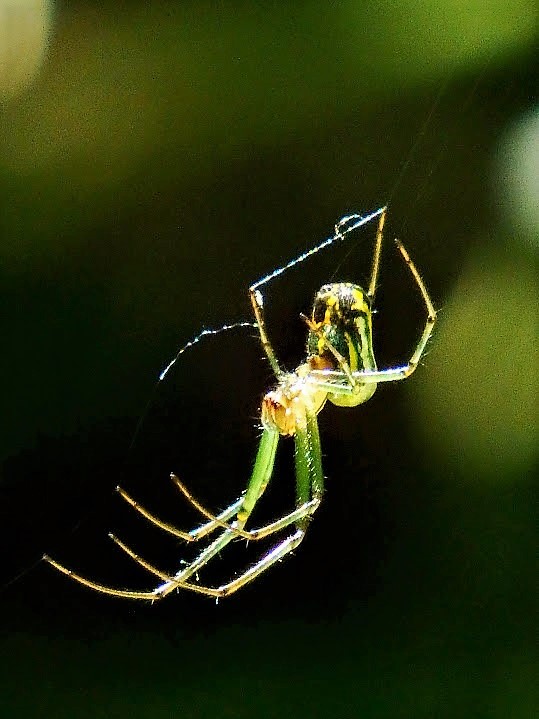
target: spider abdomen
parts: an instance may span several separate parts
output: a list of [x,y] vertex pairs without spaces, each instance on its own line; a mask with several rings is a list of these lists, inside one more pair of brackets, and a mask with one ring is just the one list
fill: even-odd
[[372,346],[372,320],[370,300],[360,286],[349,283],[335,283],[323,286],[317,293],[313,304],[312,321],[318,332],[311,330],[308,337],[307,350],[309,356],[318,355],[335,359],[328,346],[328,342],[346,361],[351,371],[375,370],[376,366]]

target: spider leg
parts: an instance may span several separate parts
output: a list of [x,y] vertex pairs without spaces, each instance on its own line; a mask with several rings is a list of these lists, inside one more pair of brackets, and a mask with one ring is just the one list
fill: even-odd
[[[233,531],[237,536],[247,540],[260,540],[276,532],[303,517],[314,513],[318,506],[319,502],[313,499],[296,508],[289,513],[271,523],[255,529],[247,530],[236,527],[234,522],[230,524],[223,519],[223,515],[215,516],[199,503],[185,485],[175,474],[171,474],[171,478],[190,503],[208,519],[210,520],[209,524],[215,523],[215,526],[220,526],[224,529]],[[236,506],[243,501],[241,497],[235,504],[230,506]]]
[[[372,215],[369,219],[374,219],[378,214],[379,218],[376,235],[375,245],[371,270],[371,276],[367,296],[372,300],[374,299],[379,271],[380,262],[383,238],[383,231],[387,210],[387,205]],[[359,214],[352,214],[341,219],[335,226],[335,237],[344,238],[344,234],[357,226],[356,221],[363,219]],[[342,229],[348,225],[350,225],[343,234]]]
[[377,230],[375,246],[371,271],[371,277],[367,294],[369,298],[374,299],[375,294],[380,262],[383,238],[383,231],[387,210],[388,209],[384,207],[379,219]]
[[[296,531],[266,553],[253,565],[239,576],[228,582],[217,587],[209,587],[191,583],[186,581],[201,568],[235,536],[232,530],[227,530],[210,545],[189,565],[172,577],[161,571],[142,558],[114,536],[110,536],[133,560],[165,582],[152,593],[134,592],[118,594],[118,590],[111,590],[106,593],[143,599],[156,599],[165,596],[175,589],[187,589],[218,598],[231,594],[252,581],[297,547],[304,538],[307,528],[307,521],[319,505],[323,494],[323,475],[321,463],[321,450],[316,415],[308,414],[306,418],[306,428],[298,426],[295,436],[296,491],[298,506],[296,511],[276,522],[274,532],[284,528],[292,523],[296,523]],[[103,591],[103,587],[84,581],[86,585]],[[81,578],[70,573],[79,582]]]
[[436,312],[424,282],[416,267],[403,244],[399,240],[395,240],[396,245],[414,278],[423,298],[427,311],[427,318],[422,335],[407,365],[408,372],[405,376],[409,376],[416,368],[424,351],[432,332],[436,319]]
[[[195,498],[185,484],[179,478],[175,473],[171,473],[170,477],[175,485],[191,505],[210,521],[202,527],[212,527],[206,533],[199,536],[205,536],[218,527],[229,530],[234,529],[233,525],[226,521],[234,516],[241,505],[243,501],[243,497],[238,498],[232,505],[219,515],[216,515],[211,512]],[[237,536],[244,537],[244,532],[239,529],[235,529]],[[233,507],[233,512],[229,512]]]
[[[59,571],[65,574],[81,584],[100,592],[114,596],[153,601],[167,595],[178,587],[193,588],[186,580],[196,573],[237,536],[235,529],[230,528],[224,531],[211,543],[189,564],[171,577],[157,570],[159,577],[162,573],[166,578],[161,585],[150,591],[137,591],[117,589],[90,580],[67,568],[47,555],[42,558]],[[237,528],[242,529],[272,475],[276,452],[280,434],[276,428],[265,428],[261,437],[253,471],[245,494],[242,498],[237,514]],[[133,558],[138,557],[125,544],[113,536],[114,541]],[[140,562],[150,571],[152,566],[145,559]]]
[[228,527],[226,521],[233,517],[237,512],[242,502],[242,498],[238,499],[218,515],[211,515],[199,505],[190,500],[193,505],[206,517],[211,519],[211,521],[187,532],[178,529],[174,526],[162,520],[148,510],[137,501],[132,498],[124,489],[119,486],[116,489],[120,495],[126,502],[151,523],[172,535],[189,542],[196,541],[206,536],[214,531],[219,527]]
[[163,581],[171,581],[172,577],[167,573],[159,569],[154,565],[146,560],[135,552],[125,543],[117,537],[113,533],[109,533],[108,536],[118,547],[137,563],[149,572],[160,578]]
[[184,589],[219,598],[231,594],[254,579],[297,547],[305,536],[305,529],[300,529],[275,547],[254,565],[241,575],[230,582],[215,588],[194,584],[184,580],[179,573],[172,578],[167,575],[140,558],[115,538],[116,543],[123,548],[126,553],[147,569],[161,578],[165,580],[164,584],[151,591],[144,591],[117,589],[88,579],[70,570],[46,555],[42,557],[57,570],[86,587],[107,595],[153,602],[161,599],[175,589]]
[[266,427],[263,431],[260,441],[253,471],[240,507],[237,513],[235,523],[230,529],[226,529],[211,543],[188,565],[174,575],[171,581],[166,581],[155,590],[163,596],[185,585],[185,580],[195,574],[232,541],[237,535],[236,529],[242,530],[272,475],[277,447],[279,439],[278,429]]
[[[213,596],[224,596],[233,592],[259,575],[273,564],[298,546],[306,532],[306,525],[274,547],[245,572],[230,582],[214,588],[197,584],[193,585],[182,578],[200,569],[199,558],[195,559],[196,569],[189,565],[173,576],[162,571],[139,555],[112,533],[108,536],[134,561],[148,571],[161,579],[168,586],[170,585],[178,589],[194,589],[199,592]],[[253,538],[260,539],[269,535],[270,531],[263,531],[271,529],[273,533],[312,515],[319,505],[321,500],[320,496],[297,508],[297,510],[262,530],[257,530],[262,533]],[[204,565],[212,558],[209,556],[204,559]],[[164,596],[164,592],[160,592],[159,597]],[[68,575],[73,577],[73,572]]]
[[249,293],[252,307],[258,328],[260,339],[262,345],[268,360],[273,370],[276,377],[278,378],[282,375],[282,371],[270,341],[267,334],[264,317],[263,304],[263,296],[261,292],[253,286],[249,288]]
[[[57,570],[74,580],[83,585],[98,592],[112,596],[150,601],[153,602],[163,598],[164,594],[159,592],[159,587],[153,590],[145,591],[118,589],[90,580],[67,568],[47,555],[43,555],[43,559]],[[200,591],[198,585],[192,584],[185,582],[182,586],[186,589],[205,594],[205,591]],[[159,573],[158,576],[164,577],[168,576],[153,566],[154,573]],[[146,568],[149,569],[151,565],[145,561]],[[124,547],[128,554],[130,553],[127,547]]]
[[[427,325],[411,358],[407,364],[397,367],[373,371],[368,370],[353,372],[354,381],[360,384],[377,384],[383,382],[391,382],[405,379],[411,375],[416,369],[432,331],[432,324]],[[354,392],[354,387],[350,385],[347,376],[340,371],[326,370],[313,370],[311,379],[320,389],[324,389],[333,394],[350,394]]]
[[188,532],[183,531],[157,517],[135,500],[122,488],[118,486],[116,490],[124,500],[151,523],[172,535],[189,542],[197,541],[207,536],[218,528],[233,531],[237,537],[249,540],[260,540],[276,532],[305,515],[314,513],[318,506],[314,499],[271,523],[255,529],[247,530],[236,527],[234,522],[228,522],[237,512],[243,501],[243,497],[239,498],[227,508],[218,515],[213,514],[198,501],[177,475],[171,473],[171,479],[186,498],[199,512],[210,521]]
[[228,596],[252,581],[257,577],[283,558],[300,544],[306,533],[306,529],[297,529],[295,533],[291,535],[273,548],[252,566],[239,576],[229,582],[217,587],[208,587],[201,585],[187,585],[183,583],[178,584],[178,588],[184,588],[191,589],[195,586],[197,592],[218,598]]
[[[252,580],[299,545],[305,534],[305,530],[298,531],[273,548],[260,560],[240,576],[230,582],[215,588],[183,581],[177,585],[177,589],[182,588],[218,598],[232,593]],[[114,535],[109,534],[110,538],[129,556],[137,563],[151,573],[158,577],[166,583],[175,583],[175,578],[167,574],[142,558]],[[152,593],[152,599],[159,599],[166,595],[162,593],[156,594]],[[96,589],[96,584],[84,581],[86,585]],[[140,597],[141,593],[134,593],[139,595],[135,598],[149,598],[146,596]],[[108,588],[98,585],[101,591]],[[117,591],[113,591],[113,595],[117,595]],[[61,567],[56,564],[57,569]],[[69,576],[73,577],[73,572]]]
[[[247,531],[235,530],[234,526],[229,527],[228,531],[247,540],[260,540],[278,532],[292,524],[297,523],[305,518],[310,518],[320,505],[321,500],[321,496],[317,496],[309,501],[298,507],[293,511],[272,523],[258,529]],[[109,534],[110,539],[132,559],[148,571],[157,576],[165,582],[175,582],[174,577],[162,571],[146,560],[129,547],[126,543],[121,540],[112,533]],[[198,558],[194,561],[198,562]]]
[[[307,506],[310,497],[319,506],[323,493],[324,482],[321,461],[321,449],[316,414],[308,412],[306,416],[306,427],[297,426],[295,436],[296,493],[298,505]],[[233,593],[253,580],[295,549],[302,541],[306,533],[309,518],[312,513],[304,512],[303,516],[296,521],[296,531],[274,547],[246,571],[229,582],[216,587],[207,587],[195,584],[198,592],[219,598]],[[163,585],[162,589],[163,593],[168,593],[175,587],[192,589],[192,585],[188,586],[182,581],[183,577],[190,576],[201,567],[196,559],[188,568],[174,577],[174,587]]]
[[104,594],[120,597],[153,601],[161,598],[154,591],[142,591],[119,589],[107,586],[84,577],[66,567],[49,556],[45,554],[42,559],[60,572],[79,583],[87,587]]
[[169,533],[186,541],[193,541],[193,539],[189,533],[180,530],[168,523],[162,520],[150,512],[129,495],[121,486],[117,486],[116,490],[123,499],[134,509],[152,524],[164,530]]

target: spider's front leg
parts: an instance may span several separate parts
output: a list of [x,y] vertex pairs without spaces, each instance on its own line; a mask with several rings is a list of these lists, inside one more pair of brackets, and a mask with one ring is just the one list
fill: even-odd
[[419,341],[407,365],[403,368],[405,372],[403,377],[407,377],[415,371],[432,333],[436,319],[437,314],[425,284],[415,265],[404,246],[399,240],[395,240],[396,245],[409,269],[419,289],[425,304],[427,311],[427,317],[424,329]]
[[354,377],[360,382],[367,384],[396,381],[409,377],[416,369],[430,339],[437,318],[437,314],[425,284],[413,261],[404,246],[399,240],[395,240],[396,245],[409,269],[423,299],[427,312],[427,316],[422,334],[407,364],[402,366],[373,372],[369,371],[354,373]]
[[252,307],[258,328],[261,343],[264,349],[266,355],[277,379],[283,374],[271,343],[267,334],[264,317],[263,302],[263,296],[260,290],[252,286],[249,289],[249,293]]

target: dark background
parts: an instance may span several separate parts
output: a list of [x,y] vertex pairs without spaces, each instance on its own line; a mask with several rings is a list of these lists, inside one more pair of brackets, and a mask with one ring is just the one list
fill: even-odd
[[[1,334],[0,533],[1,560],[0,709],[8,717],[253,717],[531,717],[535,714],[537,657],[533,638],[534,474],[537,460],[536,381],[537,215],[525,181],[537,129],[532,7],[502,3],[297,3],[292,10],[277,3],[77,3],[46,10],[0,5],[4,47],[0,125]],[[397,235],[405,242],[427,282],[441,318],[424,363],[407,383],[382,386],[366,405],[352,410],[329,407],[319,416],[328,493],[299,551],[247,588],[220,603],[184,592],[152,606],[93,594],[38,561],[44,550],[86,575],[118,587],[149,588],[154,580],[124,558],[105,536],[111,529],[168,572],[177,570],[185,548],[134,516],[112,491],[119,481],[159,514],[185,528],[197,521],[167,482],[174,469],[205,504],[220,509],[237,497],[247,481],[257,441],[257,410],[272,376],[252,332],[238,329],[202,342],[184,355],[159,388],[156,377],[181,345],[203,328],[251,317],[246,289],[253,281],[323,240],[343,213],[372,211],[388,201],[390,206],[375,320],[375,347],[380,368],[405,360],[422,328],[424,308],[390,241]],[[315,290],[331,278],[367,282],[375,227],[368,226],[347,245],[322,253],[266,288],[269,328],[280,357],[292,369],[301,359],[305,331],[298,313],[307,312]],[[263,513],[273,518],[293,503],[292,442],[284,440]],[[235,543],[209,569],[209,580],[225,580],[254,560],[256,547]]]

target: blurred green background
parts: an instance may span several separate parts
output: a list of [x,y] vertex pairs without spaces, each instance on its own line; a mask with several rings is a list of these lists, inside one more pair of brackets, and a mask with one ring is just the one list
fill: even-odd
[[[536,89],[535,12],[530,2],[271,2],[55,3],[0,0],[0,283],[2,296],[0,529],[2,554],[1,631],[0,710],[8,717],[264,717],[531,717],[537,714],[534,575],[537,449],[537,290],[539,126]],[[217,508],[234,499],[245,485],[256,444],[256,408],[271,377],[257,344],[238,333],[220,336],[186,354],[155,399],[130,451],[130,443],[160,369],[199,328],[250,317],[246,289],[254,280],[327,237],[342,214],[370,211],[390,202],[375,334],[379,366],[402,362],[422,329],[423,307],[392,248],[391,237],[401,237],[421,269],[441,317],[424,364],[406,384],[381,387],[369,403],[355,410],[327,409],[320,417],[328,493],[300,551],[238,595],[218,604],[182,593],[152,607],[103,597],[75,585],[36,561],[44,550],[97,579],[132,587],[151,584],[106,542],[106,530],[120,526],[134,545],[173,570],[184,548],[160,542],[112,496],[118,477],[173,519],[180,500],[167,493],[166,473],[178,469],[198,497]],[[368,229],[348,256],[321,255],[268,290],[272,338],[291,368],[300,360],[303,326],[299,319],[320,284],[349,266],[354,274],[335,278],[363,282],[368,274],[373,233]],[[275,512],[289,506],[292,472],[286,445],[269,505]],[[219,565],[228,576],[250,561],[240,544]]]

